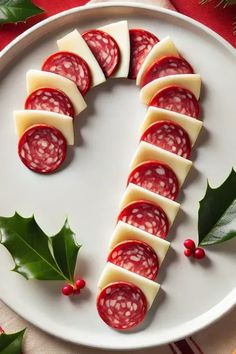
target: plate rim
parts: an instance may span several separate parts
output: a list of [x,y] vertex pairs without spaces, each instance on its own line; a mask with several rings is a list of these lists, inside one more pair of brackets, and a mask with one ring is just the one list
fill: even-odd
[[[13,50],[16,45],[31,34],[39,30],[46,25],[59,19],[74,13],[87,11],[88,10],[99,8],[124,7],[130,7],[134,8],[154,11],[158,13],[166,14],[181,20],[202,30],[212,37],[236,58],[236,49],[221,36],[206,26],[195,20],[187,16],[174,11],[157,6],[142,3],[126,2],[116,1],[118,2],[109,3],[87,4],[83,6],[80,6],[61,12],[43,20],[31,27],[11,41],[0,53],[0,59]],[[207,327],[219,319],[236,306],[236,286],[230,293],[223,298],[220,302],[204,313],[190,321],[186,322],[178,327],[176,334],[171,340],[171,342],[179,340]],[[155,343],[147,343],[143,340],[143,344],[139,346],[123,344],[120,348],[115,348],[114,345],[107,344],[104,346],[92,343],[88,340],[80,340],[79,342],[74,338],[69,338],[61,333],[59,334],[44,328],[40,323],[36,323],[33,319],[29,319],[27,315],[19,309],[17,309],[6,301],[1,299],[1,294],[0,299],[15,312],[29,322],[43,331],[66,341],[72,342],[78,345],[81,345],[93,348],[98,348],[106,350],[124,350],[150,348],[170,343],[170,341],[165,338],[157,344]],[[7,65],[3,64],[3,67]]]

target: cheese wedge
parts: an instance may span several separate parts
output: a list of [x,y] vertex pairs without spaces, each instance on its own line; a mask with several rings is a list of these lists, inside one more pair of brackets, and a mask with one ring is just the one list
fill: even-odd
[[188,160],[170,152],[148,143],[141,141],[131,163],[131,168],[133,169],[139,164],[145,161],[154,160],[167,164],[175,173],[178,179],[179,183],[179,187],[181,187],[192,165],[192,162]]
[[178,124],[187,132],[190,139],[191,145],[193,146],[202,128],[203,124],[200,120],[184,115],[171,111],[155,107],[150,106],[147,111],[145,118],[140,128],[141,135],[151,124],[152,124],[158,121],[172,121]]
[[162,239],[142,230],[121,221],[119,221],[113,233],[109,246],[112,248],[119,243],[124,241],[131,240],[136,240],[144,242],[148,244],[155,252],[158,257],[159,265],[159,267],[162,263],[170,246],[169,242]]
[[140,92],[140,98],[141,102],[147,105],[151,102],[152,98],[162,89],[168,86],[170,86],[175,85],[180,86],[189,90],[194,94],[197,99],[199,99],[201,86],[201,79],[200,75],[196,74],[183,74],[179,75],[171,75],[156,79],[152,81],[143,87]]
[[170,227],[173,223],[180,208],[180,204],[176,202],[157,194],[150,191],[132,183],[130,183],[126,189],[120,204],[121,211],[127,204],[139,200],[144,200],[149,201],[161,207],[167,216],[169,223]]
[[75,28],[75,30],[69,33],[62,38],[58,40],[57,41],[57,45],[60,51],[69,51],[77,54],[83,58],[87,63],[90,69],[92,77],[92,86],[96,86],[106,81],[106,80],[105,76],[101,68],[89,47],[88,46],[86,42],[78,31]]
[[102,273],[97,286],[101,289],[111,283],[120,281],[129,282],[135,285],[142,290],[147,300],[148,309],[150,308],[160,287],[161,286],[157,283],[144,277],[108,262],[107,263]]
[[46,87],[54,88],[62,91],[68,96],[71,101],[73,105],[75,110],[75,114],[77,115],[81,112],[87,107],[86,103],[83,98],[75,83],[72,81],[60,75],[53,73],[44,71],[36,70],[29,70],[26,75],[27,86],[27,90],[28,94],[32,93],[35,90],[39,88]]
[[114,23],[98,28],[98,29],[103,31],[107,33],[113,37],[117,43],[119,47],[120,51],[120,63],[118,68],[116,71],[112,76],[112,77],[117,78],[125,78],[127,77],[129,72],[130,56],[130,44],[129,31],[128,22],[126,21],[121,21]]
[[173,42],[170,37],[167,37],[162,40],[153,46],[153,47],[146,57],[138,73],[136,80],[136,85],[140,85],[141,84],[141,80],[143,75],[149,66],[151,66],[153,62],[165,56],[175,56],[179,57],[179,54]]
[[25,130],[31,126],[35,124],[46,124],[54,127],[58,129],[62,133],[66,140],[68,145],[74,145],[74,141],[73,118],[62,114],[47,111],[39,110],[21,110],[13,112],[15,124],[15,129],[17,136],[21,137]]

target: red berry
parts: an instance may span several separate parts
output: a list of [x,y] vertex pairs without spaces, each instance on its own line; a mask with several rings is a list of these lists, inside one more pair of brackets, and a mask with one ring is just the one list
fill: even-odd
[[73,292],[75,295],[79,295],[80,293],[80,289],[78,289],[74,288]]
[[184,250],[184,254],[187,258],[188,257],[192,256],[193,252],[191,249],[186,249]]
[[65,285],[62,289],[62,291],[63,295],[68,296],[72,294],[74,290],[73,288],[74,287],[69,284]]
[[195,242],[191,239],[187,239],[184,241],[184,245],[186,249],[194,250],[196,246],[195,247]]
[[84,279],[80,278],[75,281],[75,285],[76,289],[83,289],[86,285],[86,283]]
[[193,256],[195,257],[193,258],[199,259],[199,260],[204,258],[205,256],[205,252],[203,248],[201,248],[197,247],[194,251]]

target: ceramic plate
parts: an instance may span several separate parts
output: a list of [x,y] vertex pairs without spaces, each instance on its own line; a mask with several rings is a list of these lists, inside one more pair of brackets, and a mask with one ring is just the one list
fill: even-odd
[[[202,262],[192,262],[183,255],[183,240],[188,237],[197,239],[197,221],[198,201],[204,196],[207,177],[213,186],[219,185],[236,164],[235,144],[236,119],[235,100],[236,84],[235,75],[236,57],[234,49],[218,36],[195,21],[176,13],[150,6],[111,4],[72,9],[44,21],[20,36],[2,52],[0,67],[1,74],[0,87],[1,116],[0,127],[0,216],[10,216],[16,210],[26,217],[34,213],[38,222],[48,234],[54,234],[61,228],[66,215],[82,246],[78,266],[79,274],[87,280],[88,288],[79,297],[68,299],[60,294],[61,284],[57,282],[27,281],[21,276],[10,271],[13,263],[6,250],[0,246],[0,296],[5,303],[26,319],[51,334],[79,344],[109,349],[133,349],[163,344],[185,336],[209,324],[235,305],[236,293],[236,264],[235,259],[236,239],[222,245],[209,248],[207,259]],[[139,90],[131,80],[114,79],[101,86],[94,88],[86,97],[88,107],[75,122],[76,146],[70,150],[66,165],[60,172],[49,176],[43,176],[31,172],[22,165],[17,155],[17,139],[15,135],[12,114],[13,109],[22,109],[26,94],[25,72],[31,68],[38,69],[45,58],[57,49],[55,40],[75,28],[82,30],[96,27],[127,18],[131,27],[142,27],[154,33],[161,39],[168,35],[173,39],[182,55],[186,57],[203,79],[201,102],[204,127],[192,155],[194,165],[188,176],[178,200],[183,206],[168,236],[171,246],[158,277],[162,288],[144,324],[133,333],[120,333],[106,326],[100,319],[96,311],[95,302],[97,291],[97,280],[105,265],[109,239],[115,226],[119,203],[125,188],[131,159],[139,140],[139,126],[144,117],[146,108],[139,102]]]

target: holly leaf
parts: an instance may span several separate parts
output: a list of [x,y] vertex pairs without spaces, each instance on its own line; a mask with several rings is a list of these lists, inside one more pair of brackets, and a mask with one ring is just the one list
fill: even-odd
[[219,188],[211,188],[208,182],[206,193],[203,199],[201,200],[198,215],[198,227],[199,245],[204,246],[220,243],[224,242],[236,236],[236,172],[232,169],[231,173]]
[[14,23],[24,21],[28,18],[34,15],[44,12],[42,9],[33,4],[31,0],[0,0],[0,24],[7,23]]
[[15,266],[14,271],[22,275],[27,279],[50,280],[65,280],[73,284],[73,275],[76,263],[77,256],[80,246],[78,246],[74,238],[74,234],[70,229],[67,220],[59,233],[51,238],[46,235],[36,222],[34,216],[27,218],[22,217],[17,213],[11,217],[0,217],[0,226],[1,244],[7,248],[14,260]]
[[3,354],[21,354],[22,352],[22,348],[21,350],[22,344],[22,342],[25,331],[25,329],[23,330],[12,334],[8,334],[2,333],[0,336],[0,353]]

